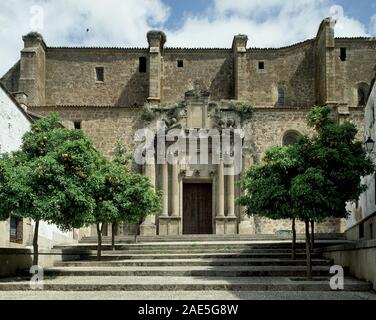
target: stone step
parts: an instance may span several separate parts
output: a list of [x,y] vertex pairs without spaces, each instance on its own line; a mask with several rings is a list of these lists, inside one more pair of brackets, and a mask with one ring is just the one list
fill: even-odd
[[[151,243],[147,244],[143,243],[133,244],[123,244],[117,243],[115,246],[116,250],[176,250],[207,249],[250,249],[291,249],[291,241],[284,242],[269,242],[257,243],[251,242],[247,243],[219,242],[221,243],[211,242],[204,242],[196,243],[192,242],[184,243],[176,243],[172,242],[166,243]],[[97,250],[97,243],[81,243],[77,245],[58,245],[54,246],[55,249],[70,250]],[[317,241],[314,247],[323,247],[331,245],[336,245],[344,243],[344,241]],[[102,250],[112,250],[112,246],[108,243],[102,244]],[[301,242],[296,243],[297,249],[305,249],[305,243]]]
[[[291,249],[268,249],[228,248],[193,248],[191,249],[156,249],[134,250],[114,250],[116,251],[108,250],[102,250],[102,253],[108,256],[116,256],[126,254],[153,254],[157,255],[162,254],[202,253],[260,253],[282,253],[291,254]],[[71,253],[76,255],[78,254],[84,257],[97,254],[97,250],[73,250],[71,251],[65,251],[65,254]],[[297,249],[295,253],[304,254],[305,250],[301,249]]]
[[[240,278],[232,277],[152,277],[148,276],[138,277],[115,276],[85,277],[71,277],[59,277],[52,279],[45,279],[43,285],[43,292],[48,291],[157,291],[211,291],[215,290],[238,291],[316,291],[327,292],[332,291],[330,287],[328,277],[315,279],[311,281],[307,281],[303,279],[294,279],[287,277],[244,277]],[[29,281],[13,279],[9,279],[0,281],[0,291],[25,291],[32,290]],[[344,287],[344,291],[349,292],[367,292],[371,290],[371,283],[356,280],[352,278],[345,278]]]
[[[132,260],[155,259],[195,259],[199,258],[204,259],[208,258],[217,259],[226,258],[230,258],[234,259],[238,258],[271,259],[284,259],[291,260],[291,253],[188,253],[166,254],[128,254],[110,255],[102,254],[102,262],[106,261],[115,263],[120,260]],[[80,257],[83,262],[88,262],[92,261],[93,263],[97,262],[97,255],[88,255]],[[297,254],[296,257],[298,259],[305,259],[305,254]],[[312,258],[320,258],[321,256],[317,253],[312,254]],[[65,263],[64,261],[59,263]]]
[[[159,266],[155,267],[110,267],[106,266],[78,267],[58,267],[45,270],[45,275],[50,276],[214,276],[238,277],[263,276],[305,276],[306,269],[305,266],[279,266],[218,266],[214,267],[204,266],[167,266],[163,267]],[[316,276],[325,276],[329,275],[329,270],[330,266],[313,266],[313,274]]]
[[[57,267],[44,270],[45,275],[52,276],[167,276],[210,276],[214,277],[218,276],[237,277],[266,276],[266,277],[275,276],[289,276],[304,277],[306,273],[306,266],[219,266],[215,267],[211,266],[162,266],[154,267],[150,266],[146,267],[118,266],[108,266],[100,264],[80,267]],[[329,266],[314,266],[312,270],[314,276],[329,276]]]
[[[306,266],[306,260],[302,259],[298,260],[278,259],[260,259],[228,258],[226,259],[155,259],[133,260],[123,260],[115,265],[128,266],[270,266],[274,265],[287,266]],[[90,265],[95,265],[95,262],[91,261],[66,261],[54,264],[57,266],[81,266],[89,264]],[[327,266],[331,264],[330,260],[322,259],[314,259],[312,262],[313,265],[322,266]],[[106,261],[102,261],[99,263],[103,263]]]
[[[138,236],[138,242],[168,242],[175,241],[179,242],[190,241],[246,241],[255,240],[253,241],[262,240],[272,240],[276,241],[281,240],[291,239],[291,234],[287,233],[281,234],[261,234],[239,235],[240,234],[232,235],[180,235],[174,236],[170,235],[166,236],[150,236],[152,237]],[[345,237],[343,233],[315,233],[315,239],[320,240],[345,240]],[[133,234],[129,236],[116,236],[116,242],[133,242],[135,238]],[[84,237],[80,242],[97,242],[97,236],[91,236],[89,237]],[[305,240],[305,234],[297,234],[297,240]],[[111,242],[111,236],[104,236],[103,239],[106,242]]]

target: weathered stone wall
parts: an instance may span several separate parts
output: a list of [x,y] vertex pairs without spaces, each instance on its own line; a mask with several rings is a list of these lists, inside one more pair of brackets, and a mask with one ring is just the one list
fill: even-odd
[[28,96],[28,105],[45,105],[45,88],[46,66],[46,46],[41,35],[40,34],[32,32],[23,37],[24,47],[21,52],[19,86],[18,84],[19,90],[27,94]]
[[[376,41],[369,39],[340,39],[335,39],[335,68],[336,96],[337,101],[346,103],[350,106],[354,107],[358,105],[358,94],[357,89],[359,84],[364,83],[370,88],[372,80],[374,79],[375,73],[374,67],[376,66]],[[341,61],[340,57],[340,48],[346,48],[346,61]]]
[[[166,48],[163,55],[162,82],[162,102],[179,101],[184,100],[184,93],[193,89],[194,81],[199,81],[211,94],[211,99],[216,100],[233,98],[234,94],[233,89],[233,61],[232,50],[228,49],[170,49]],[[184,66],[181,68],[177,68],[177,60],[183,60]]]
[[364,108],[358,107],[352,107],[354,108],[349,108],[350,114],[349,112],[349,116],[344,119],[356,125],[358,131],[356,137],[356,139],[362,142],[364,141]]
[[93,140],[97,148],[108,156],[112,156],[117,141],[124,143],[128,146],[132,146],[133,142],[134,133],[141,125],[139,122],[139,109],[131,108],[103,107],[36,107],[28,109],[41,115],[46,115],[50,112],[58,112],[62,118],[65,126],[73,128],[73,122],[80,121],[82,130]]
[[4,85],[7,89],[8,91],[13,92],[18,92],[19,90],[20,67],[20,61],[18,61],[0,80]]
[[306,124],[306,116],[310,109],[308,108],[259,108],[254,111],[252,118],[244,124],[245,136],[245,146],[250,149],[253,158],[251,164],[262,160],[265,150],[271,146],[282,145],[283,136],[287,131],[292,130],[297,131],[303,134],[308,134],[312,132],[312,129],[309,129]]
[[323,21],[320,25],[317,36],[315,40],[314,50],[315,58],[315,88],[316,100],[315,98],[317,104],[325,104],[327,100],[327,89],[326,91],[327,83],[327,70],[326,57],[327,35],[327,24]]
[[[292,227],[292,221],[288,219],[274,220],[262,217],[254,216],[255,232],[257,234],[276,234],[286,232],[290,232]],[[315,233],[343,233],[345,230],[345,219],[339,219],[331,218],[324,221],[320,223],[315,223]],[[297,233],[301,234],[305,234],[305,223],[301,221],[296,221],[295,229]]]
[[[247,51],[246,80],[248,84],[247,91],[247,99],[257,106],[265,106],[272,107],[276,106],[278,99],[278,87],[282,87],[285,92],[285,106],[309,106],[314,104],[315,100],[314,65],[313,42],[309,41],[288,48],[274,49],[250,49]],[[259,69],[259,61],[264,61],[264,69]]]
[[[48,49],[47,55],[46,74],[46,105],[79,105],[112,106],[124,106],[143,105],[148,97],[148,72],[144,73],[139,73],[139,58],[147,55],[147,49],[132,50],[130,49],[125,50],[109,49],[98,50],[84,49]],[[95,67],[104,67],[104,82],[97,82]]]

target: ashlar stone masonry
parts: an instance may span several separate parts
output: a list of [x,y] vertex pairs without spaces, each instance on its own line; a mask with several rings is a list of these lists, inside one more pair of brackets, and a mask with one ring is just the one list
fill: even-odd
[[[313,134],[306,126],[305,116],[314,105],[329,105],[338,121],[351,121],[359,126],[359,139],[363,139],[363,106],[375,74],[376,54],[376,40],[369,38],[334,38],[334,21],[328,18],[321,22],[316,38],[286,47],[269,49],[254,48],[246,35],[235,35],[230,48],[171,48],[166,46],[167,38],[162,31],[150,31],[147,35],[148,48],[136,48],[48,47],[39,33],[31,33],[23,37],[24,45],[19,62],[0,79],[9,91],[27,93],[29,110],[41,115],[54,111],[59,112],[66,126],[82,128],[103,152],[111,157],[117,140],[125,143],[133,149],[135,130],[146,127],[156,129],[161,121],[170,129],[181,128],[187,132],[191,129],[244,129],[244,138],[242,143],[243,159],[242,173],[235,175],[223,175],[228,168],[224,162],[203,164],[159,164],[138,166],[137,170],[149,176],[156,189],[163,191],[163,209],[159,214],[147,218],[140,227],[141,235],[177,235],[187,233],[237,234],[280,233],[290,229],[290,221],[276,221],[245,215],[243,210],[234,204],[240,193],[238,182],[245,170],[254,163],[260,162],[267,147],[293,142],[298,133]],[[318,232],[342,232],[344,225],[342,221],[331,220],[317,226]],[[119,234],[131,232],[132,228],[124,226],[119,229]],[[252,106],[251,112],[236,108],[236,106]],[[298,232],[303,232],[303,226],[298,223]]]

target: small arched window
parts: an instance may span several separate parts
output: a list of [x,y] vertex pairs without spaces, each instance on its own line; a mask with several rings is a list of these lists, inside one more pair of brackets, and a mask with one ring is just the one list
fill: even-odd
[[357,94],[358,106],[362,106],[363,107],[366,105],[368,96],[368,92],[369,88],[367,83],[359,83],[357,89]]
[[283,137],[283,141],[282,142],[283,146],[287,146],[291,145],[296,144],[300,135],[301,134],[297,131],[293,130],[286,131]]
[[285,91],[283,87],[279,87],[278,90],[278,96],[277,105],[280,106],[284,106],[285,104]]
[[366,100],[365,93],[363,88],[358,88],[358,105],[361,106],[365,106],[366,102]]

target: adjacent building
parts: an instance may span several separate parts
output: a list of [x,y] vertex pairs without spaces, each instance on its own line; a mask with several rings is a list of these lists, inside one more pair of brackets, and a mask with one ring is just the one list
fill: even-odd
[[[20,148],[22,141],[22,136],[28,131],[35,116],[34,114],[29,114],[26,107],[27,97],[24,93],[18,92],[10,93],[0,81],[0,153],[6,153],[14,151]],[[0,221],[0,247],[24,247],[32,245],[33,238],[34,222],[29,219],[24,219],[12,216],[7,221]],[[39,242],[41,247],[51,247],[56,243],[73,242],[73,232],[62,232],[54,225],[47,224],[46,222],[41,222],[39,232]]]
[[[362,178],[362,182],[367,186],[367,191],[362,194],[357,202],[349,204],[348,208],[351,213],[347,221],[347,237],[352,240],[367,240],[376,239],[376,182],[375,175],[370,175]],[[370,139],[371,143],[370,148],[376,139],[375,111],[376,105],[376,85],[373,83],[365,109],[364,130],[364,142]],[[376,165],[376,148],[373,144],[373,150],[368,150],[368,155]]]

